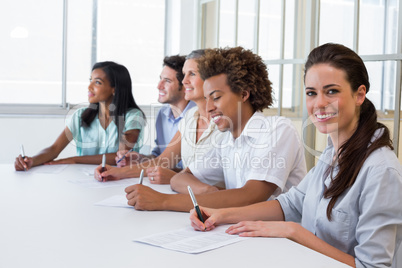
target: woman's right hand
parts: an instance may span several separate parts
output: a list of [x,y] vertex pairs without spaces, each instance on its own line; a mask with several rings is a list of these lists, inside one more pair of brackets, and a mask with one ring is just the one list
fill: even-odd
[[190,217],[191,225],[195,230],[202,231],[209,231],[213,229],[220,223],[219,220],[221,216],[221,210],[219,209],[215,209],[205,208],[200,206],[199,208],[204,219],[204,223],[201,222],[194,208],[190,212]]
[[27,157],[23,158],[20,154],[16,159],[14,164],[15,166],[15,170],[18,171],[22,171],[27,170],[31,168],[33,164],[33,158],[31,157]]
[[[116,153],[116,159],[115,157],[116,165],[119,167],[123,167],[129,164],[135,164],[139,163],[141,159],[141,155],[140,154],[136,152],[132,152],[128,153],[128,150],[121,150]],[[125,158],[118,162],[124,155],[126,155]]]

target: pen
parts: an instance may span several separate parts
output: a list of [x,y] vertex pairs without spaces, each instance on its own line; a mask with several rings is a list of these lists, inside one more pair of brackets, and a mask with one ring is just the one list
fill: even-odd
[[[105,171],[106,170],[105,166],[106,162],[106,158],[105,154],[103,154],[102,159],[102,164],[101,173]],[[102,183],[103,181],[103,176],[102,178]]]
[[123,155],[124,156],[120,158],[116,163],[118,164],[119,163],[124,159],[125,159],[126,155],[134,150],[133,149],[132,147],[127,153]]
[[[25,157],[24,148],[22,144],[21,145],[20,149],[22,158],[25,160]],[[24,171],[26,171],[26,169],[24,166]]]
[[143,181],[144,171],[142,168],[139,179],[139,184],[142,184]]
[[192,190],[190,186],[187,187],[187,188],[193,203],[199,219],[204,223],[204,219],[203,218],[197,202],[194,195]]

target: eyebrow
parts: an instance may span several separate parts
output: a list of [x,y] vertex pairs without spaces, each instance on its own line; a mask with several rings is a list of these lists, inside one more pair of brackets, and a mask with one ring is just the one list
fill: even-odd
[[215,90],[213,91],[208,95],[210,96],[217,92],[222,92],[219,90]]
[[[330,85],[326,85],[322,88],[326,89],[334,86],[340,86],[337,84],[328,84]],[[311,90],[317,90],[313,87],[307,87],[304,89],[308,90],[306,89]]]

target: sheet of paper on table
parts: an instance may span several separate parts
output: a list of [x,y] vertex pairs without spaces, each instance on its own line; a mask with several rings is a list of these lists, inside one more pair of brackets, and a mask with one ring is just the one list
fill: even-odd
[[219,226],[211,231],[204,232],[196,231],[190,226],[185,228],[159,233],[136,239],[133,241],[149,244],[155,246],[161,247],[166,249],[178,251],[186,253],[199,253],[215,249],[227,245],[249,239],[249,237],[240,237],[236,235],[230,235],[224,232],[230,226],[225,225],[223,226]]

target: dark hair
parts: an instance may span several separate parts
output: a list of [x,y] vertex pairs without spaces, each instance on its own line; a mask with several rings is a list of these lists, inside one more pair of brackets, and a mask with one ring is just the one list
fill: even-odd
[[260,56],[256,55],[250,50],[245,49],[241,47],[236,47],[232,48],[225,48],[209,49],[205,51],[205,56],[199,59],[198,62],[199,71],[202,79],[205,80],[213,76],[221,74],[227,74],[227,83],[233,93],[241,93],[243,89],[249,91],[250,95],[249,99],[254,111],[260,111],[271,106],[273,101],[272,96],[272,91],[271,82],[268,78],[268,74],[267,67]]
[[[124,127],[126,113],[131,109],[135,108],[141,111],[144,121],[146,120],[145,114],[143,112],[135,102],[132,92],[132,84],[129,72],[125,66],[109,61],[99,62],[94,64],[92,71],[96,69],[102,69],[104,72],[110,84],[115,90],[112,102],[109,107],[110,111],[110,116],[114,116],[114,121],[117,126],[119,141]],[[88,127],[96,117],[98,115],[99,107],[99,103],[95,104],[91,104],[81,115],[81,125],[84,127]],[[119,122],[119,118],[123,118],[123,122]]]
[[[354,184],[360,170],[368,156],[375,150],[385,146],[393,149],[392,143],[389,130],[386,126],[376,121],[377,117],[376,110],[373,104],[369,99],[366,98],[360,108],[360,114],[357,128],[350,138],[343,144],[340,147],[337,153],[337,157],[339,168],[337,175],[333,178],[334,165],[331,165],[327,171],[327,175],[331,173],[332,183],[324,192],[324,197],[331,199],[327,208],[327,217],[331,221],[331,212],[338,198],[346,190]],[[316,64],[328,64],[336,69],[343,70],[346,75],[346,79],[350,84],[353,92],[356,92],[361,85],[366,86],[366,92],[369,91],[370,84],[367,70],[361,58],[353,51],[342,45],[329,43],[318,47],[312,50],[309,55],[305,66],[304,79],[309,69]],[[370,142],[376,130],[383,129],[382,135],[372,142]]]
[[166,56],[163,61],[163,66],[166,66],[176,71],[176,77],[179,82],[180,90],[181,90],[183,85],[182,82],[183,78],[184,80],[184,75],[182,71],[184,63],[185,63],[186,58],[187,57],[178,55],[174,55],[172,56]]

